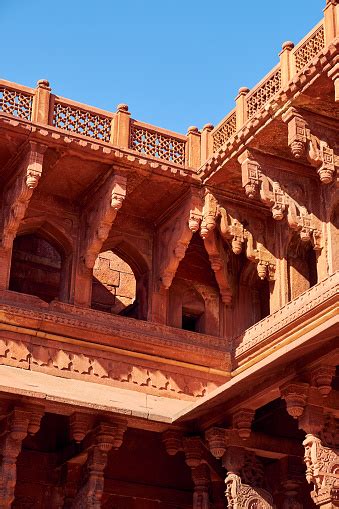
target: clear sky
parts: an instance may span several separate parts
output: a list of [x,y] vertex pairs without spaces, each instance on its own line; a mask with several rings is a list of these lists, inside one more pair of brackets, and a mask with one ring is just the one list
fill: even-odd
[[1,78],[34,87],[38,79],[45,78],[50,81],[53,93],[114,112],[118,103],[127,103],[133,118],[184,133],[191,124],[200,128],[209,121],[215,125],[234,107],[234,99],[240,86],[253,87],[278,61],[278,54],[284,41],[291,40],[296,43],[322,18],[325,0],[97,0],[0,0],[0,30],[2,41],[1,64]]

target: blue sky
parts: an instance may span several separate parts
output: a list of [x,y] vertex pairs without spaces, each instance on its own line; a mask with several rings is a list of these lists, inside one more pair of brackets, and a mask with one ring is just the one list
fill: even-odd
[[207,121],[216,125],[234,106],[234,99],[240,86],[253,87],[278,61],[278,54],[284,41],[291,40],[296,43],[322,18],[325,0],[157,0],[101,0],[96,2],[87,0],[60,0],[56,2],[36,0],[1,0],[0,28],[3,44],[0,73],[2,78],[33,87],[38,79],[45,78],[50,81],[53,93],[114,112],[118,103],[127,103],[133,118],[184,133],[191,124],[201,128]]

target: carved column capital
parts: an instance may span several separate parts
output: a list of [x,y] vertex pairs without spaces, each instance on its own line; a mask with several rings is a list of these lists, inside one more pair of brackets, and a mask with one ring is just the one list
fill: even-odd
[[195,436],[190,437],[183,437],[183,448],[185,455],[185,459],[186,463],[190,468],[194,468],[201,464],[202,457],[203,453],[201,439]]
[[2,458],[0,464],[0,508],[6,509],[10,507],[14,499],[17,472],[16,471],[16,463],[22,447],[22,443],[28,434],[34,435],[39,430],[41,419],[43,415],[43,408],[34,406],[32,409],[15,407],[7,416],[3,423],[4,427],[0,442],[0,450]]
[[280,392],[282,399],[284,399],[286,403],[287,412],[295,419],[299,418],[303,414],[308,398],[309,384],[302,383],[296,382],[290,382],[280,387]]
[[175,456],[178,452],[183,450],[183,441],[182,432],[181,432],[177,430],[169,429],[165,431],[164,431],[162,435],[162,440],[165,446],[167,453],[171,456]]
[[75,440],[78,444],[82,441],[92,428],[93,422],[93,418],[89,415],[84,413],[78,412],[74,412],[70,417],[70,422],[69,420],[70,428],[70,434],[71,438]]
[[222,458],[225,452],[226,448],[226,443],[225,430],[222,428],[212,427],[205,432],[205,437],[208,443],[209,448],[213,456],[217,458]]
[[241,439],[246,439],[250,437],[251,431],[251,427],[254,417],[255,412],[251,409],[239,409],[233,416],[233,428],[236,429],[238,434]]
[[335,375],[336,370],[335,366],[325,365],[320,365],[311,369],[311,373],[310,373],[312,385],[316,387],[321,395],[325,398],[328,396],[331,391],[332,387],[331,388],[332,379]]

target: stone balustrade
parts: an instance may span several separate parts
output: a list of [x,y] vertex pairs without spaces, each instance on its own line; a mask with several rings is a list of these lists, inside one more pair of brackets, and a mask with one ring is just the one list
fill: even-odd
[[249,355],[253,355],[253,351],[259,351],[264,345],[271,346],[271,340],[276,333],[282,334],[284,328],[300,318],[305,322],[305,316],[307,312],[314,310],[319,306],[323,304],[331,298],[337,296],[339,285],[339,272],[337,271],[324,280],[320,282],[303,293],[280,309],[265,318],[246,330],[242,335],[233,340],[235,358],[239,360],[244,358]]
[[254,116],[262,110],[272,98],[301,72],[337,35],[333,31],[333,6],[328,4],[325,10],[325,16],[295,48],[292,42],[284,43],[280,56],[280,63],[272,70],[251,90],[244,88],[240,89],[235,108],[214,128],[208,123],[209,128],[201,132],[195,127],[189,128],[187,136],[131,119],[127,105],[119,105],[116,114],[79,103],[51,94],[47,80],[39,80],[36,90],[6,81],[0,79],[0,111],[17,117],[23,120],[42,123],[83,136],[141,153],[145,156],[166,161],[171,164],[198,169],[211,155],[217,151]]

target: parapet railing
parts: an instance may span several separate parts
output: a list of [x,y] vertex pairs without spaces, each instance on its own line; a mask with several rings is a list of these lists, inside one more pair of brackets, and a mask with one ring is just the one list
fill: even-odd
[[[280,62],[251,90],[244,87],[240,89],[236,101],[236,108],[229,113],[211,132],[212,139],[213,153],[218,150],[238,131],[242,128],[245,123],[264,108],[266,104],[313,60],[326,45],[334,38],[335,34],[331,34],[331,27],[330,18],[333,14],[333,5],[328,4],[325,10],[325,19],[320,21],[295,47],[291,42],[284,43],[280,55]],[[326,38],[326,27],[328,33]]]
[[127,105],[120,104],[115,113],[102,110],[51,94],[49,83],[45,80],[39,80],[36,90],[6,81],[0,81],[0,111],[25,120],[47,125],[101,142],[112,144],[123,149],[128,149],[147,157],[181,166],[187,166],[197,170],[211,155],[219,150],[238,131],[245,125],[247,121],[260,112],[275,95],[282,89],[316,57],[322,49],[330,44],[338,35],[336,16],[337,5],[333,2],[327,2],[323,19],[295,46],[290,42],[284,43],[280,56],[280,63],[263,78],[252,90],[241,88],[236,99],[236,106],[215,128],[210,124],[205,125],[201,132],[195,127],[189,127],[188,134],[184,135],[131,119]]
[[303,317],[309,311],[315,308],[325,302],[330,298],[338,294],[339,284],[339,270],[324,280],[307,290],[278,310],[246,330],[242,335],[233,340],[235,357],[238,358],[245,356],[255,350],[260,350],[265,344],[266,340],[297,319]]

